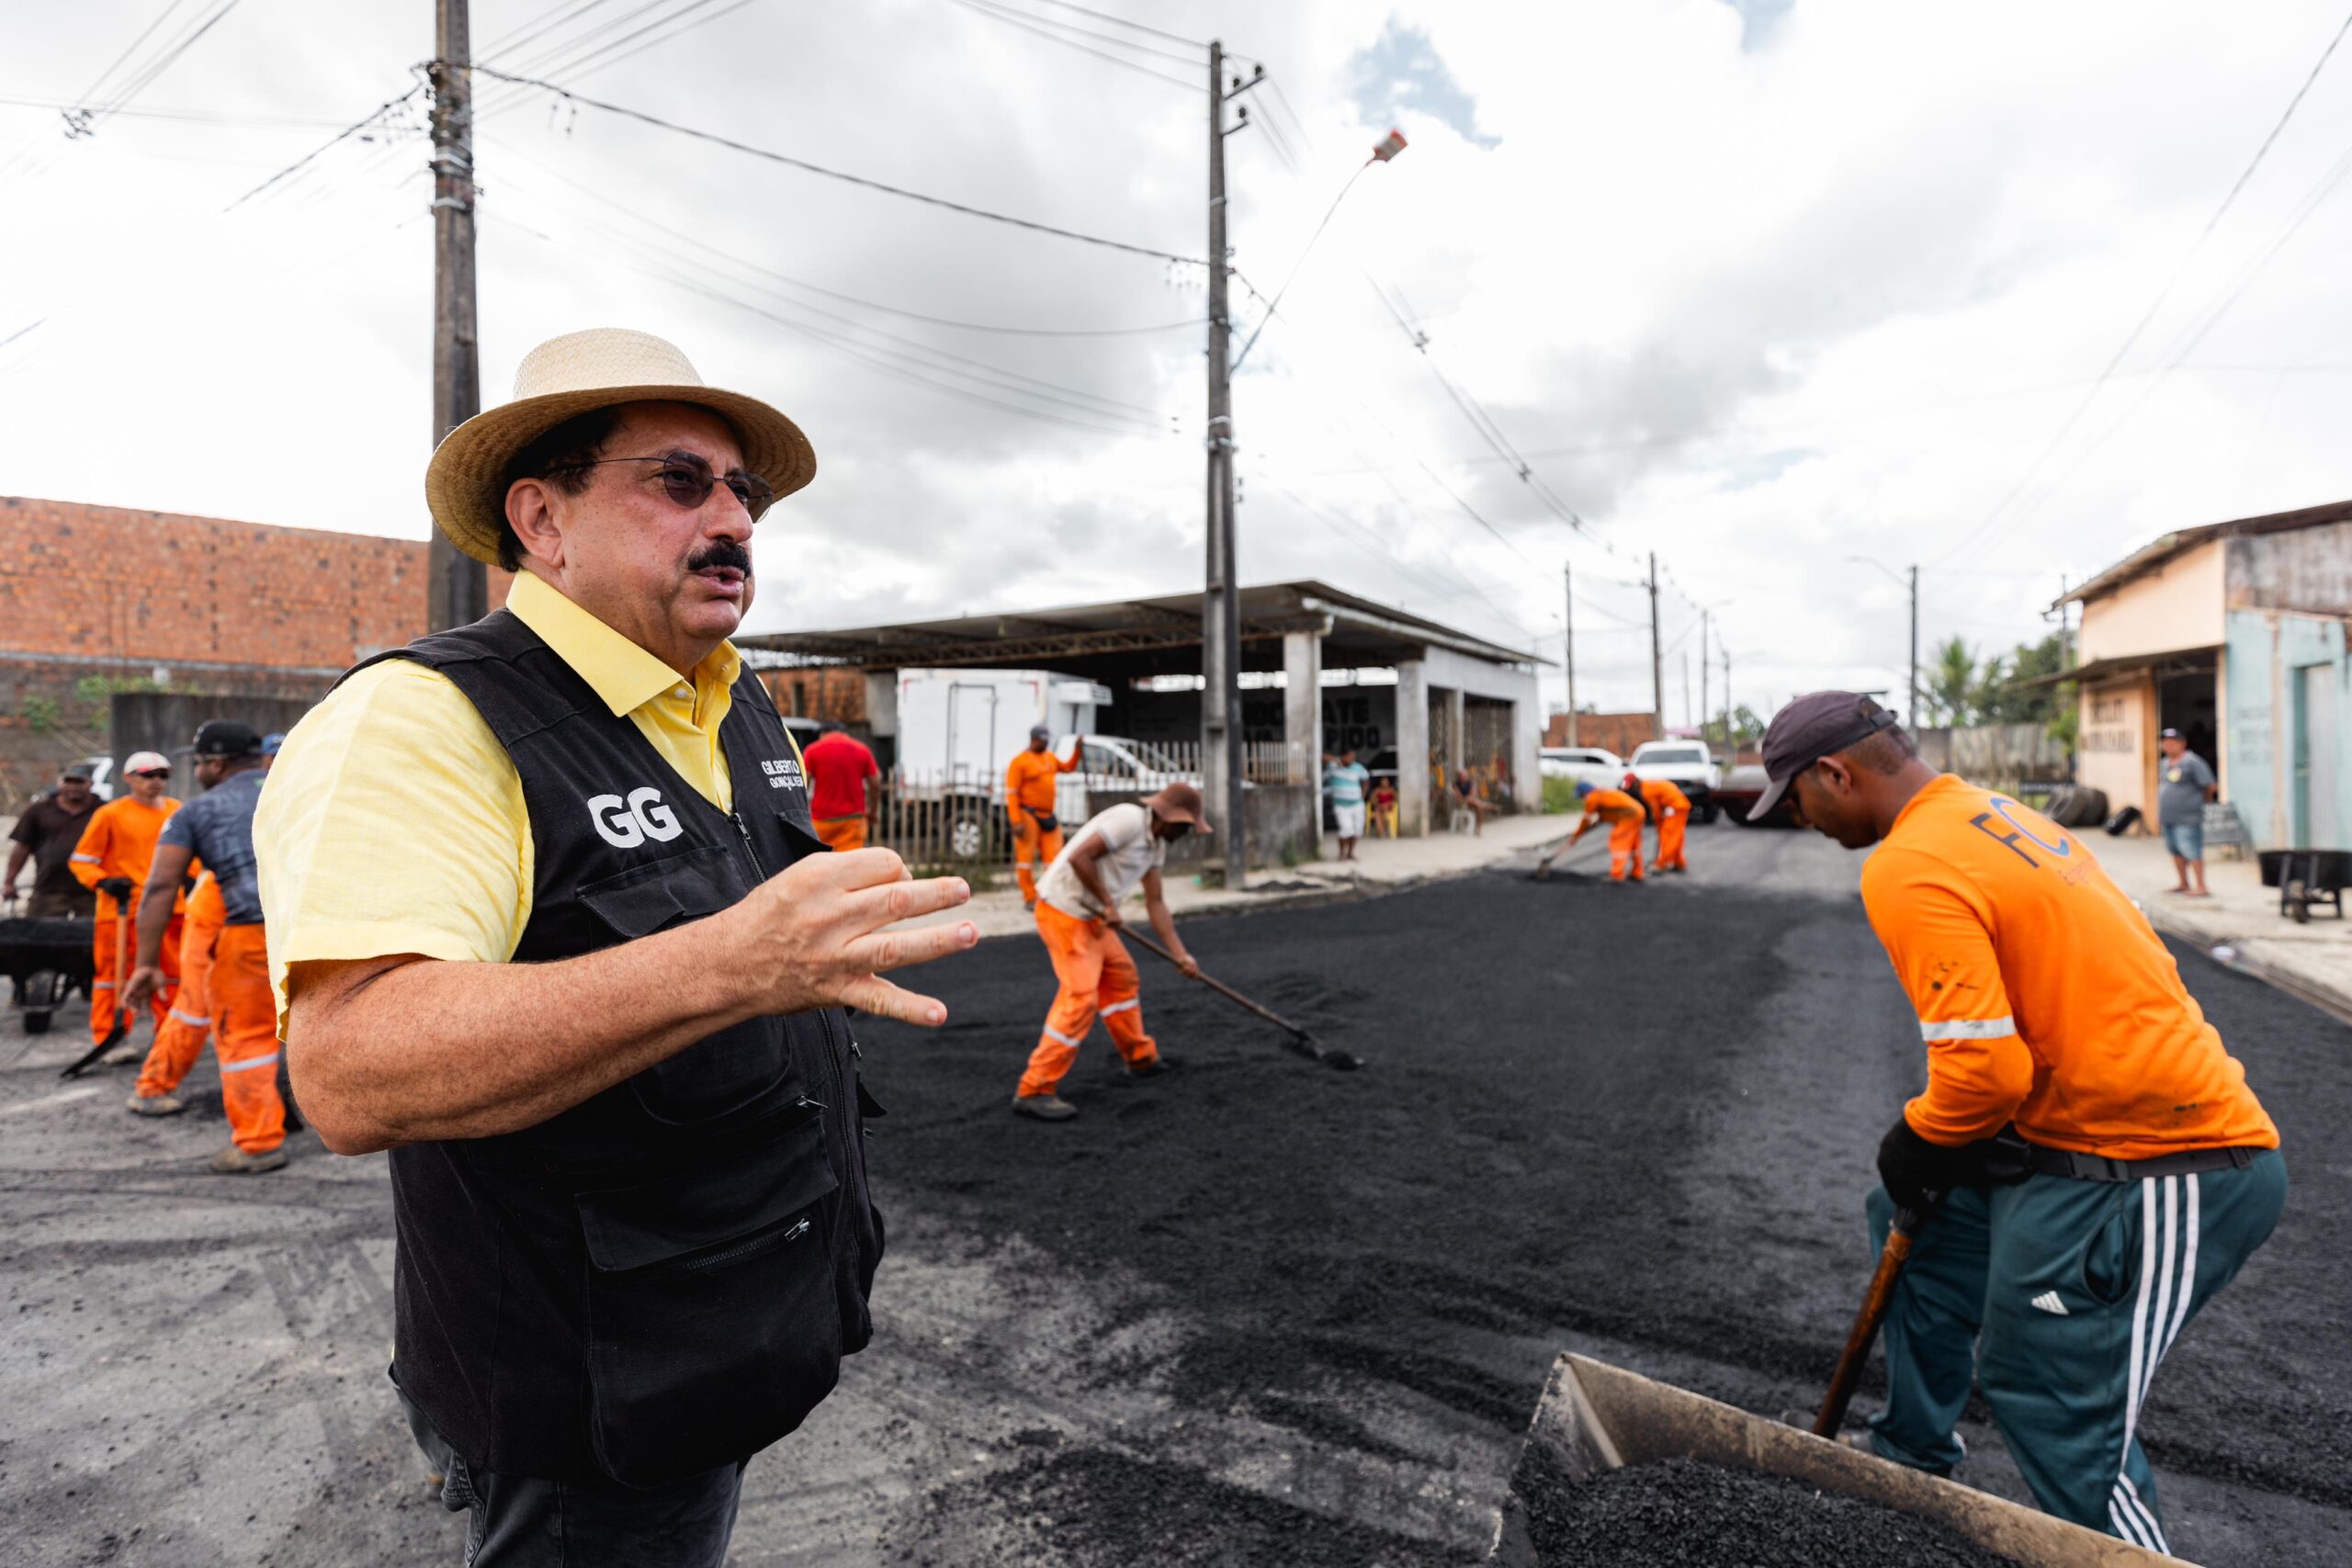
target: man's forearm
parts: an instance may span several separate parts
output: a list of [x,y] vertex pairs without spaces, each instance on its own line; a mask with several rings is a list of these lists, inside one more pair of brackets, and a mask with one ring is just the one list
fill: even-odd
[[1163,898],[1154,897],[1147,900],[1147,911],[1149,923],[1162,945],[1180,961],[1188,956],[1187,950],[1178,934],[1170,910]]
[[28,846],[19,842],[11,845],[5,876],[0,876],[0,893],[12,893],[18,877],[29,853]]
[[543,964],[491,964],[416,960],[401,963],[318,1005],[296,994],[286,1028],[289,1060],[312,1115],[337,1153],[362,1153],[422,1141],[484,1137],[536,1125],[713,1033],[755,1015],[749,990],[722,966],[707,964],[708,934],[699,922],[572,959]]

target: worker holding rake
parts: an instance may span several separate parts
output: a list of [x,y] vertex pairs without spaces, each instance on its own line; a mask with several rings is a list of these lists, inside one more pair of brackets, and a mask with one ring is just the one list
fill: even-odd
[[2074,836],[2017,802],[1928,767],[1889,712],[1860,694],[1823,692],[1796,698],[1775,716],[1762,744],[1770,784],[1749,817],[1761,820],[1787,794],[1801,821],[1852,850],[1877,846],[1860,875],[1865,909],[1913,1006],[1927,1051],[1927,1082],[1882,1141],[1869,1213],[1874,1245],[1883,1247],[1897,1211],[1923,1216],[1885,1318],[1889,1401],[1859,1445],[1914,1468],[1947,1473],[1965,1454],[1954,1427],[1974,1381],[2041,1506],[2052,1515],[2165,1552],[2156,1483],[2135,1429],[2157,1368],[2186,1325],[2267,1238],[2283,1207],[2287,1179],[2277,1130],[2145,919]]
[[1644,779],[1629,771],[1623,781],[1624,792],[1642,800],[1657,829],[1657,853],[1650,868],[1654,872],[1688,873],[1685,840],[1691,807],[1688,795],[1675,784],[1667,778]]

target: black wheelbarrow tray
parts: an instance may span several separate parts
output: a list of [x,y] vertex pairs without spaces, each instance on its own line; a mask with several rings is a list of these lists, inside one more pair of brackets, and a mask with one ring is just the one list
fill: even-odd
[[[1577,1482],[1617,1468],[1681,1458],[1733,1471],[1761,1472],[1880,1505],[1895,1512],[1935,1521],[1978,1545],[2032,1568],[2187,1568],[2177,1559],[1814,1436],[1810,1433],[1570,1352],[1555,1360],[1513,1475],[1546,1474]],[[1539,1562],[1516,1483],[1501,1511],[1489,1562],[1513,1568],[1533,1568]]]
[[2352,852],[2335,850],[2290,849],[2258,852],[2262,886],[2280,890],[2280,913],[2306,924],[2314,906],[2326,905],[2339,919],[2343,918],[2342,891],[2352,883]]
[[50,1014],[63,1005],[76,987],[87,988],[95,978],[92,922],[54,919],[0,918],[0,976],[9,980],[16,1003],[23,1011],[28,1033],[47,1028]]

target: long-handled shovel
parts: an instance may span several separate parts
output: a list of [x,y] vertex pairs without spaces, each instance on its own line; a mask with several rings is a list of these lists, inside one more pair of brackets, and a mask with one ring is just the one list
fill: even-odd
[[128,907],[118,901],[117,929],[116,1001],[113,1023],[107,1036],[91,1050],[62,1071],[61,1077],[73,1079],[104,1057],[128,1035],[132,1026],[132,1012],[123,1000],[123,987],[128,985],[129,931],[130,917]]
[[[1339,1070],[1353,1070],[1363,1065],[1362,1059],[1350,1052],[1322,1044],[1307,1031],[1202,972],[1192,976],[1216,992],[1285,1032],[1291,1048],[1310,1058]],[[1175,956],[1149,937],[1127,926],[1125,934],[1171,965],[1177,963]]]
[[1923,1216],[1913,1209],[1897,1209],[1886,1241],[1812,1430],[1815,1435],[1834,1440],[1841,1427],[1857,1382],[1890,1304],[1892,1291],[1909,1257]]

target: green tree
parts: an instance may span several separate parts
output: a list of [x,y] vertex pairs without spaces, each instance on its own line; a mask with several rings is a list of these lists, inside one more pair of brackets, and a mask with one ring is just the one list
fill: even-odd
[[1957,634],[1931,650],[1930,664],[1923,671],[1919,703],[1923,716],[1929,724],[1963,727],[1976,722],[1982,694],[1982,679],[1974,653]]

